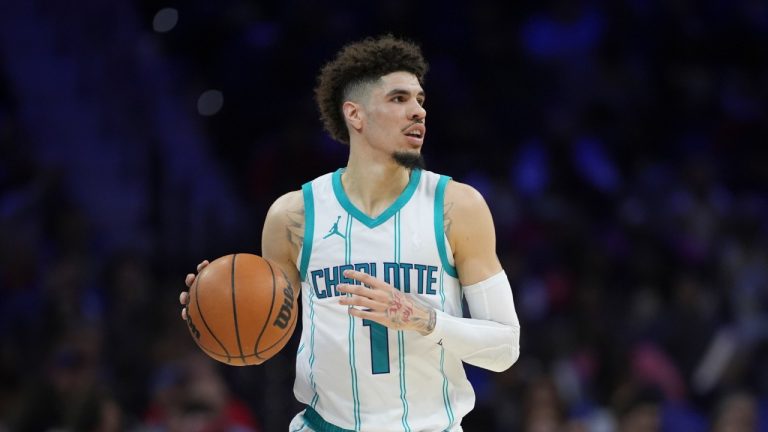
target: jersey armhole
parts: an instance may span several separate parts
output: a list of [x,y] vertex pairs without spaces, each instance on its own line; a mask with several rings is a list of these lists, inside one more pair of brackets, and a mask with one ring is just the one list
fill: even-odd
[[310,181],[301,186],[302,189],[305,213],[304,236],[302,246],[300,253],[300,266],[299,268],[301,281],[305,280],[311,254],[312,250],[314,229],[314,204],[312,186]]
[[444,229],[444,204],[445,190],[447,183],[452,179],[449,176],[441,175],[436,188],[435,195],[434,220],[434,226],[435,238],[441,262],[444,269],[451,277],[458,278],[458,274],[454,265],[452,265],[447,254],[447,249],[446,244],[447,240]]

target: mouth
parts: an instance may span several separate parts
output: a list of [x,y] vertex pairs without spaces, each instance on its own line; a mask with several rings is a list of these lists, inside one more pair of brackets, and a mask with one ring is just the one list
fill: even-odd
[[426,133],[426,128],[422,123],[417,123],[407,127],[404,131],[404,135],[407,136],[410,143],[415,146],[422,144]]

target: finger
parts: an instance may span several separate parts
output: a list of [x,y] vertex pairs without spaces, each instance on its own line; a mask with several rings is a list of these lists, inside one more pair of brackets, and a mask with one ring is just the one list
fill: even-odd
[[182,309],[181,314],[182,319],[185,321],[187,320],[187,309],[186,307]]
[[185,284],[188,286],[186,287],[191,287],[196,277],[194,274],[190,273],[186,275],[185,280]]
[[179,300],[180,304],[185,305],[188,303],[189,298],[189,294],[185,291],[184,291],[180,293]]
[[372,288],[382,288],[382,284],[384,286],[388,285],[386,283],[366,273],[358,271],[352,270],[344,270],[344,276],[358,281]]
[[359,296],[370,299],[377,302],[381,303],[385,303],[388,298],[388,292],[380,290],[375,290],[361,285],[341,284],[336,287],[339,292],[350,294],[354,296]]
[[197,271],[198,273],[209,264],[209,262],[208,260],[204,260],[204,261],[197,265]]
[[385,323],[384,318],[381,313],[374,312],[353,308],[349,308],[348,313],[353,316],[363,319],[367,319],[389,327]]
[[361,307],[373,310],[382,310],[382,304],[361,296],[354,296],[350,297],[343,297],[339,300],[339,304],[344,305]]
[[372,298],[373,297],[373,293],[371,289],[356,285],[346,284],[337,284],[337,290],[341,292],[356,295]]

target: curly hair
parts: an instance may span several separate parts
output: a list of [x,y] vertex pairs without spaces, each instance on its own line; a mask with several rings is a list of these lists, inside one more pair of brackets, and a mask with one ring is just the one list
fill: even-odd
[[342,106],[350,91],[363,84],[373,82],[390,73],[403,71],[414,74],[421,84],[429,67],[423,57],[419,46],[412,42],[396,38],[390,34],[375,38],[369,38],[346,45],[338,53],[335,59],[329,62],[321,69],[315,91],[315,98],[324,127],[333,138],[349,145],[349,133],[342,110]]

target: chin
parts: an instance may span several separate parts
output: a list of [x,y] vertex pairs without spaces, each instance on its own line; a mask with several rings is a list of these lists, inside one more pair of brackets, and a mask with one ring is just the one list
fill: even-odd
[[420,169],[425,169],[425,163],[424,159],[419,150],[409,150],[407,151],[398,151],[393,153],[392,157],[395,162],[399,165],[408,169],[412,170],[417,168]]

